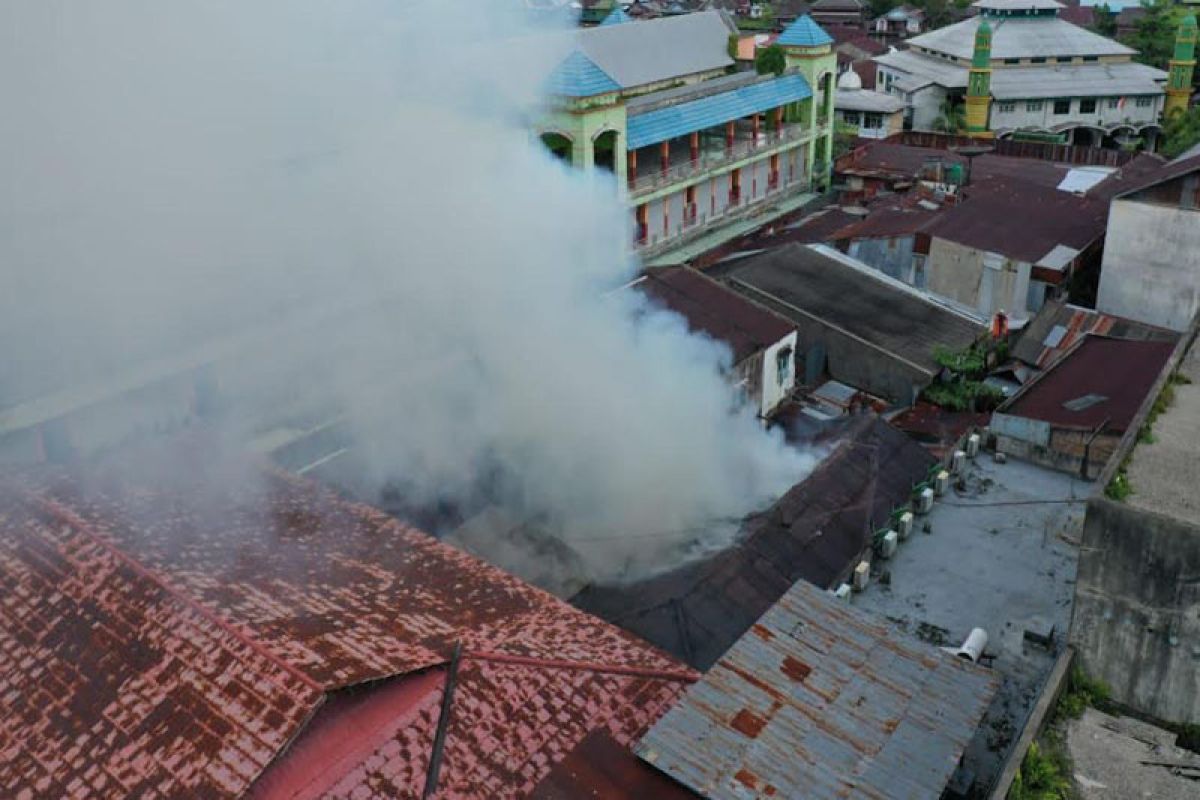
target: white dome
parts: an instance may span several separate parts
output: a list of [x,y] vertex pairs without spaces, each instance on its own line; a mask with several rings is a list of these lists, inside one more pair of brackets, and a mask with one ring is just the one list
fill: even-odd
[[837,88],[841,90],[857,90],[862,89],[862,79],[852,68],[841,75],[837,82]]

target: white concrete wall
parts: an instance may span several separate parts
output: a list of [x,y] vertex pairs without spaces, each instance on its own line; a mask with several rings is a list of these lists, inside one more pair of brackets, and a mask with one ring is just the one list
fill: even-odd
[[[762,366],[762,389],[760,414],[764,417],[768,416],[781,401],[787,397],[794,387],[796,377],[795,358],[798,339],[795,330],[765,350]],[[780,382],[776,360],[780,350],[790,348],[789,366],[784,381]]]
[[931,242],[929,257],[926,264],[927,285],[930,291],[974,308],[989,316],[1003,310],[1013,318],[1020,319],[1033,316],[1028,307],[1028,293],[1031,270],[1030,264],[1005,258],[1001,255],[979,250],[934,236]]
[[1102,264],[1097,306],[1100,311],[1179,331],[1184,330],[1200,306],[1200,211],[1136,201],[1117,199],[1111,205]]
[[909,94],[908,104],[913,108],[912,127],[916,130],[932,130],[934,121],[940,114],[942,105],[946,97],[946,92],[942,87],[934,86],[928,86]]
[[1030,112],[1028,105],[1031,101],[1025,100],[1012,101],[1015,106],[1012,112],[1003,110],[1003,101],[992,101],[990,125],[993,129],[1004,128],[1039,127],[1046,128],[1063,124],[1105,126],[1128,122],[1136,127],[1156,122],[1161,109],[1162,97],[1156,97],[1150,107],[1139,107],[1134,97],[1127,98],[1124,108],[1109,108],[1108,97],[1095,98],[1097,105],[1095,113],[1083,114],[1080,110],[1081,98],[1070,99],[1070,112],[1062,115],[1053,114],[1054,99],[1040,100],[1041,105],[1039,109]]

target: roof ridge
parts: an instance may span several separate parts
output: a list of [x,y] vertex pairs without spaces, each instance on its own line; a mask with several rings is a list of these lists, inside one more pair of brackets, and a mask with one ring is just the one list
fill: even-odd
[[64,523],[106,550],[141,576],[155,584],[174,599],[234,637],[257,654],[297,679],[309,688],[317,692],[323,697],[326,692],[325,687],[301,670],[279,657],[211,609],[171,585],[161,576],[95,530],[94,526],[75,512],[58,502],[30,490],[18,490],[31,502],[53,517]]
[[562,659],[552,659],[503,653],[492,651],[463,651],[462,657],[491,662],[574,670],[665,680],[684,681],[692,683],[699,679],[699,674],[691,670],[682,671],[648,667],[626,666],[577,661]]

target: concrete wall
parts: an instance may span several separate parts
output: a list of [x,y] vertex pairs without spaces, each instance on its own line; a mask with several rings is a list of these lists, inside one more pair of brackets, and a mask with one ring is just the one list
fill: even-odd
[[921,390],[934,378],[932,374],[911,367],[892,356],[838,329],[808,318],[796,315],[789,317],[798,327],[798,344],[801,354],[808,354],[815,345],[822,346],[826,357],[826,371],[834,379],[901,404],[912,403]]
[[1200,527],[1097,497],[1089,502],[1085,522],[1070,637],[1087,672],[1104,680],[1112,689],[1114,699],[1141,712],[1171,722],[1200,723]]
[[1017,319],[1031,316],[1028,300],[1031,267],[1028,263],[1016,261],[934,236],[931,241],[929,256],[926,263],[927,286],[931,291],[977,309],[983,314],[991,315],[1002,309]]
[[[761,366],[761,380],[762,390],[760,400],[760,414],[764,417],[769,416],[778,404],[788,396],[794,387],[796,378],[796,364],[797,333],[793,331],[765,350]],[[785,349],[790,349],[786,371],[781,377],[778,367],[778,354]]]
[[[993,414],[992,427],[996,434],[996,451],[1058,471],[1093,480],[1100,475],[1120,442],[1120,433],[1102,433],[1093,436],[1092,432],[1061,428],[1053,428],[1041,422],[1002,414]],[[1020,432],[1021,422],[1028,427],[1024,433]]]
[[1200,305],[1200,211],[1127,199],[1116,199],[1111,205],[1097,303],[1100,311],[1179,331],[1185,330]]
[[1162,96],[1157,96],[1150,107],[1139,107],[1134,97],[1128,98],[1123,108],[1110,108],[1107,97],[1096,97],[1096,110],[1092,113],[1085,114],[1080,111],[1081,98],[1070,99],[1070,110],[1067,114],[1059,115],[1053,113],[1054,99],[1009,101],[1015,106],[1011,112],[1003,110],[1003,101],[992,101],[990,128],[1050,127],[1066,124],[1094,126],[1108,126],[1127,122],[1135,127],[1156,123],[1162,103]]

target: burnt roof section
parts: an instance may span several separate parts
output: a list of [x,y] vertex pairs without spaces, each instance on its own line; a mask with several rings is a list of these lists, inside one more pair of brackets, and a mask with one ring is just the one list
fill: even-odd
[[965,199],[942,214],[924,230],[930,235],[980,250],[997,253],[1019,261],[1035,263],[1060,243],[1081,251],[1102,237],[1106,228],[1108,205],[1103,201],[1032,184],[1022,180],[995,180],[970,187]]
[[1108,432],[1122,432],[1126,430],[1173,351],[1175,344],[1168,341],[1138,341],[1088,335],[1044,373],[1029,384],[998,409],[999,413],[1043,421],[1056,426],[1092,430],[1104,423]]
[[635,750],[643,759],[708,798],[779,797],[819,800],[839,798],[930,798],[942,795],[1000,680],[989,671],[920,642],[882,621],[800,580],[643,738]]
[[[439,786],[446,794],[527,792],[592,729],[603,728],[626,744],[662,713],[693,674],[641,641],[369,507],[348,503],[294,476],[248,464],[209,437],[196,435],[122,453],[95,464],[0,479],[0,651],[0,753],[0,786],[53,797],[198,796],[241,797],[266,766],[264,790],[315,786],[300,763],[319,764],[322,792],[384,786],[388,796],[420,795],[442,687],[440,675],[456,642],[464,649]],[[362,706],[333,701],[349,692],[370,697]],[[271,763],[302,730],[287,759]]]
[[1175,342],[1180,337],[1178,333],[1139,322],[1056,301],[1049,301],[1022,330],[1010,351],[1011,356],[1034,367],[1045,368],[1084,336],[1094,334],[1123,339]]
[[935,460],[919,445],[874,415],[859,415],[847,421],[848,428],[816,470],[765,511],[747,519],[736,543],[721,552],[653,577],[628,584],[589,587],[571,599],[575,605],[625,628],[701,670],[711,667],[748,628],[799,579],[827,587],[841,578],[871,543],[873,532],[887,523],[892,512],[909,501],[914,484],[924,479]]
[[814,319],[838,327],[933,376],[941,369],[933,357],[936,347],[965,348],[986,331],[982,323],[864,266],[857,267],[844,260],[811,247],[792,244],[763,254],[716,266],[712,271],[751,298],[803,324]]
[[689,267],[669,266],[648,270],[635,286],[654,302],[684,317],[690,330],[704,334],[729,346],[737,363],[773,345],[796,329],[787,319],[747,299],[733,290]]

